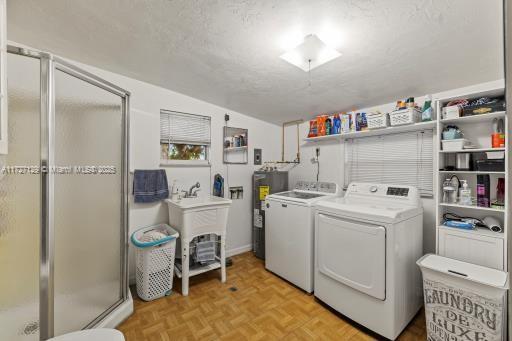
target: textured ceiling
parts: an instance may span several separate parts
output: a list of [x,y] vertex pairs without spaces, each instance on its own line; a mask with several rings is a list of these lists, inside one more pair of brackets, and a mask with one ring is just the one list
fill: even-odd
[[[502,0],[346,0],[316,1],[306,0],[95,0],[78,1],[60,0],[8,0],[8,39],[151,83],[275,123],[298,118],[308,118],[315,113],[338,111],[390,102],[409,95],[418,95],[503,78]],[[311,33],[316,34],[342,53],[341,57],[312,71],[310,87],[308,74],[278,57],[299,38]]]

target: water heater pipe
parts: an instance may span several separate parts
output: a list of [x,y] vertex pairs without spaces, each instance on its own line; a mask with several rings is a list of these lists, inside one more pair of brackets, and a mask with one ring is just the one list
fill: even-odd
[[[301,118],[300,120],[296,120],[282,123],[282,142],[281,163],[300,163],[300,140],[299,125],[304,122]],[[285,126],[296,125],[297,131],[297,150],[296,159],[293,161],[285,161],[285,153],[284,149],[285,145]]]

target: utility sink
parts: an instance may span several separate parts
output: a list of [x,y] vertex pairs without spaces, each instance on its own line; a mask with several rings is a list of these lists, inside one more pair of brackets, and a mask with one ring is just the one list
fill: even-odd
[[173,201],[169,199],[165,199],[170,208],[172,206],[182,210],[194,208],[202,208],[216,206],[223,206],[227,205],[229,207],[232,202],[231,200],[219,197],[211,196],[203,196],[205,197],[189,198],[183,198],[177,201]]
[[[182,295],[188,296],[188,281],[189,277],[211,270],[221,268],[221,281],[226,282],[225,253],[226,225],[230,206],[232,201],[228,199],[211,196],[206,196],[194,198],[185,198],[175,201],[168,199],[165,200],[168,205],[169,215],[169,224],[180,234],[177,252],[177,258],[181,258],[181,267],[176,267],[175,271],[177,276],[182,278]],[[191,269],[189,267],[189,257],[191,254],[190,243],[196,236],[214,234],[220,237],[219,245],[220,251],[220,257],[213,263],[208,264],[203,267]]]

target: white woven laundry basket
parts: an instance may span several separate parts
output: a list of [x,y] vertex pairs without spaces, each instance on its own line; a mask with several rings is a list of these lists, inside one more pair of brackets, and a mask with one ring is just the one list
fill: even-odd
[[157,225],[143,228],[136,231],[132,234],[131,239],[132,243],[136,246],[136,283],[137,293],[140,298],[146,301],[150,301],[171,294],[173,280],[176,243],[179,233],[166,224]]

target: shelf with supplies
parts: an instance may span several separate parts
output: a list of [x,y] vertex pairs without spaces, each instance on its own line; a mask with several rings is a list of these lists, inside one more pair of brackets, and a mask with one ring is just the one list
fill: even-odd
[[362,131],[358,131],[345,133],[314,137],[306,138],[302,139],[306,142],[316,142],[330,140],[340,140],[373,136],[393,134],[412,131],[419,131],[429,129],[435,129],[436,125],[436,121],[434,120],[432,121],[422,122],[411,124],[406,125],[392,126],[384,128],[372,129]]
[[444,154],[451,153],[476,153],[485,152],[500,151],[504,151],[507,149],[505,148],[473,148],[475,149],[471,149],[451,150],[439,150],[440,153],[446,153]]
[[225,153],[226,152],[230,152],[243,151],[247,150],[248,147],[246,146],[242,146],[238,147],[228,147],[224,148]]
[[456,230],[456,231],[464,233],[481,235],[484,236],[496,238],[500,238],[504,239],[505,238],[504,233],[496,232],[494,232],[488,229],[482,227],[478,227],[473,229],[463,229],[446,226],[441,224],[437,228],[444,229],[450,231]]
[[460,123],[460,124],[465,123],[477,123],[482,122],[491,121],[495,118],[503,118],[507,115],[505,111],[497,111],[499,112],[494,112],[483,114],[468,116],[463,116],[455,118],[445,119],[441,119],[440,122],[444,124],[453,123],[453,124]]
[[[438,224],[436,230],[436,252],[440,255],[475,264],[508,271],[507,245],[509,236],[507,218],[510,208],[508,192],[510,177],[507,170],[508,164],[508,145],[510,141],[507,131],[508,118],[504,106],[504,87],[499,87],[471,93],[464,93],[454,96],[436,99],[435,108],[438,119],[437,132],[437,155],[435,159],[436,195],[437,200],[436,213]],[[448,213],[455,214],[447,220],[460,220],[474,226],[472,230],[443,225],[444,217]],[[503,232],[495,232],[480,226],[474,222],[484,219],[494,219]],[[462,148],[470,145],[477,148]]]
[[248,164],[248,129],[227,126],[223,126],[223,164]]
[[485,207],[474,205],[465,205],[453,203],[441,203],[438,205],[442,206],[447,207],[461,208],[466,209],[480,210],[498,212],[505,212],[505,210],[503,209],[489,207]]
[[504,175],[507,174],[503,171],[481,171],[461,170],[455,170],[451,171],[447,170],[440,170],[439,172],[443,174],[476,174],[476,175],[480,174],[499,175]]

